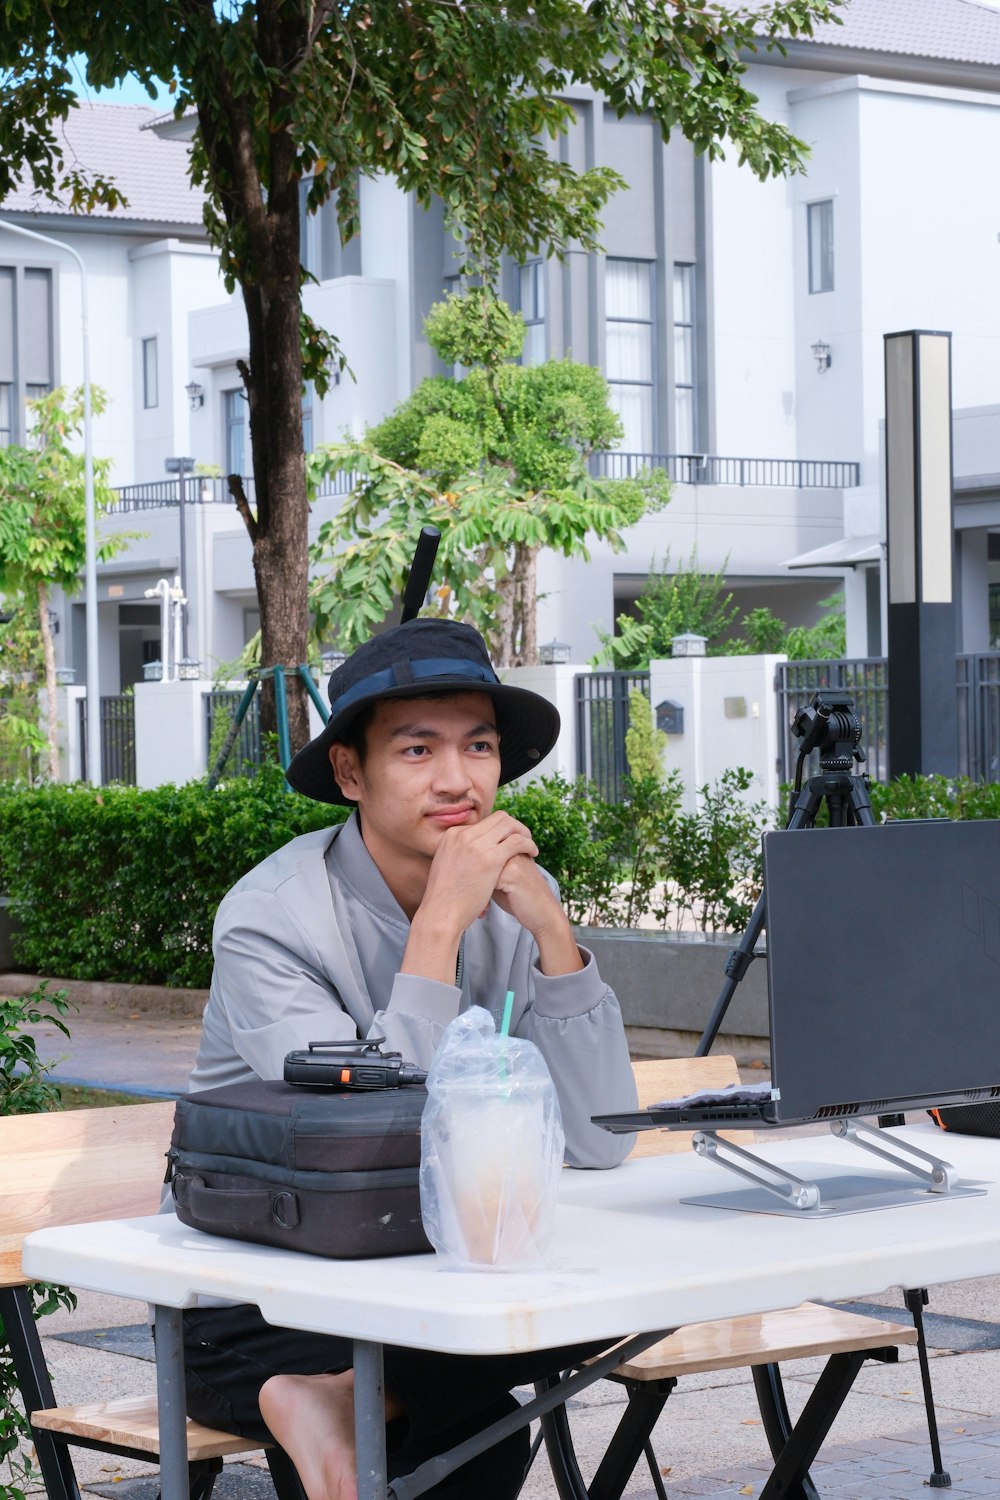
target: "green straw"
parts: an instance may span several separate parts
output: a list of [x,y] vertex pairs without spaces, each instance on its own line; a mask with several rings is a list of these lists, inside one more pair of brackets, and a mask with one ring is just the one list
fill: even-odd
[[[504,1037],[508,1036],[511,1021],[514,996],[513,990],[508,990],[506,994],[504,1008],[499,1030],[499,1036]],[[507,1070],[505,1058],[501,1057],[499,1075],[501,1083],[507,1083]]]

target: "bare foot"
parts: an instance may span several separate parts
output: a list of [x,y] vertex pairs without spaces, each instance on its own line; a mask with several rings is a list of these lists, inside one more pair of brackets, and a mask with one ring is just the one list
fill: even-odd
[[309,1500],[357,1500],[356,1458],[354,1416],[354,1371],[349,1370],[339,1374],[307,1376],[287,1374],[271,1377],[262,1387],[259,1396],[260,1409],[270,1431],[292,1460]]

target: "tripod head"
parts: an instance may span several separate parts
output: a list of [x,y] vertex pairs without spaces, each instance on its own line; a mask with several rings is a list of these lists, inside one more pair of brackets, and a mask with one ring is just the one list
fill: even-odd
[[[842,826],[846,823],[867,823],[873,821],[866,776],[852,773],[854,762],[863,762],[866,757],[860,745],[863,725],[854,711],[854,699],[842,693],[824,695],[817,693],[809,706],[799,711],[791,725],[791,730],[801,741],[796,766],[788,827],[812,826],[820,803],[827,802],[830,826]],[[806,790],[802,791],[802,773],[805,757],[814,750],[819,750],[821,772],[808,781]]]
[[817,693],[808,707],[801,709],[792,721],[791,732],[802,740],[799,750],[796,774],[796,785],[801,785],[801,765],[806,755],[818,748],[820,757],[820,767],[823,772],[851,771],[853,761],[864,762],[866,753],[860,746],[862,731],[861,721],[854,712],[854,699],[843,694],[824,696]]

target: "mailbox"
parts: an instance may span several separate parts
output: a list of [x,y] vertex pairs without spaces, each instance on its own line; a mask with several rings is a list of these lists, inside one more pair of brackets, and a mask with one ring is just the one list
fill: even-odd
[[656,724],[658,729],[664,733],[680,735],[684,733],[684,706],[673,700],[664,700],[656,706]]

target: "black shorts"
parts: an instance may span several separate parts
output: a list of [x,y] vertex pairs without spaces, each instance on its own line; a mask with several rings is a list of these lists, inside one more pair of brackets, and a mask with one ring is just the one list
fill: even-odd
[[[405,1474],[517,1408],[511,1389],[578,1364],[608,1345],[601,1344],[500,1356],[461,1356],[387,1345],[384,1350],[384,1387],[399,1399],[407,1416],[390,1425],[387,1435],[389,1476]],[[352,1340],[269,1325],[254,1306],[186,1310],[183,1314],[187,1412],[196,1420],[259,1442],[271,1440],[259,1409],[258,1393],[266,1380],[279,1373],[314,1374],[339,1372],[352,1367]],[[509,1500],[520,1490],[529,1449],[526,1427],[473,1460],[426,1494],[436,1500]]]

